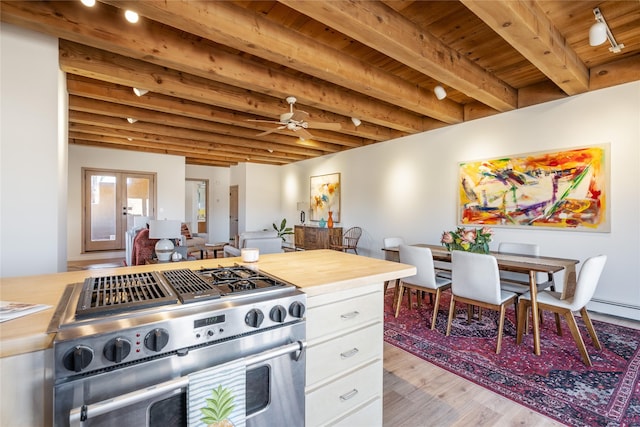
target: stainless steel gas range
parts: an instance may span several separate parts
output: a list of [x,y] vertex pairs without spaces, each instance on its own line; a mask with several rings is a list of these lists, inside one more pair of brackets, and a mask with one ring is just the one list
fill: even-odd
[[247,426],[304,426],[305,318],[306,296],[294,286],[268,275],[243,266],[193,270],[184,269],[88,278],[85,282],[68,285],[51,322],[50,330],[56,332],[54,343],[54,425],[129,426],[187,426],[189,381],[194,375],[240,359],[246,362],[244,406]]

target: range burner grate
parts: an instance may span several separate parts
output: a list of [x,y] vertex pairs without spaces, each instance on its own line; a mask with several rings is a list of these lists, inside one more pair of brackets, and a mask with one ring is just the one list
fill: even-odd
[[221,294],[215,287],[208,283],[200,276],[188,269],[180,269],[176,270],[169,270],[162,273],[165,278],[168,282],[177,292],[181,302],[186,303],[220,298]]
[[131,310],[171,304],[176,304],[178,300],[174,293],[160,281],[153,272],[116,275],[103,277],[92,277],[85,279],[75,312],[76,319],[84,319],[98,315],[102,316]]

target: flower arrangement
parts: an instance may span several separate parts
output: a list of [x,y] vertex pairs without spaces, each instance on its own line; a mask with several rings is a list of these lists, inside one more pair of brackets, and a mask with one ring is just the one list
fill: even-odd
[[489,243],[494,232],[489,227],[485,227],[474,229],[466,229],[462,227],[458,227],[455,231],[444,232],[441,239],[441,243],[450,251],[455,250],[460,250],[478,253],[489,253]]

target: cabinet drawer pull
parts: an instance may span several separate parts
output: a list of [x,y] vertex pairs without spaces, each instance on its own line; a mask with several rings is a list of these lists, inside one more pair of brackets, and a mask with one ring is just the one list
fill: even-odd
[[359,350],[358,348],[354,348],[350,350],[342,353],[339,355],[344,359],[351,357],[355,355],[359,352]]
[[343,320],[348,320],[352,319],[356,317],[360,314],[358,311],[353,311],[351,312],[340,315]]
[[354,397],[358,394],[358,390],[356,389],[354,389],[345,394],[339,397],[341,401],[346,401]]

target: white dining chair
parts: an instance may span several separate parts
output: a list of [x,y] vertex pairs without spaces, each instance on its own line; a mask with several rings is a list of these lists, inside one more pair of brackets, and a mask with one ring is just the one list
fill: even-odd
[[[452,272],[451,297],[446,335],[449,336],[457,302],[461,302],[473,306],[499,311],[499,318],[496,354],[500,354],[503,331],[506,305],[516,300],[517,294],[502,290],[500,286],[500,280],[497,260],[493,255],[473,253],[454,250],[452,254]],[[471,322],[471,311],[468,309],[468,322]]]
[[[395,236],[397,237],[387,237],[383,239],[383,249],[396,248],[405,243],[404,238]],[[395,262],[399,262],[399,257],[398,252],[384,251],[385,260]],[[399,279],[396,279],[394,288],[394,307],[396,299],[399,286]],[[386,293],[391,281],[384,281],[384,293]]]
[[[548,310],[564,317],[567,323],[584,362],[588,366],[592,366],[592,364],[576,322],[573,312],[579,311],[596,349],[601,350],[601,345],[587,311],[586,306],[594,294],[607,259],[606,255],[598,255],[586,260],[579,273],[574,294],[561,299],[561,293],[553,291],[542,291],[537,294],[538,310]],[[531,293],[525,293],[519,297],[519,315],[516,342],[520,345],[524,330],[527,326],[525,320],[529,308],[531,304]],[[557,326],[557,335],[563,335],[558,321]]]
[[399,287],[396,305],[395,317],[398,317],[402,302],[402,298],[405,290],[407,291],[409,309],[411,309],[411,290],[415,290],[418,304],[419,306],[424,292],[435,295],[435,299],[433,303],[433,314],[431,324],[431,330],[435,328],[439,306],[440,299],[442,291],[448,289],[451,285],[451,280],[436,276],[434,266],[432,253],[430,249],[422,247],[412,246],[401,244],[399,248],[400,263],[414,265],[417,270],[416,275],[400,279]]

